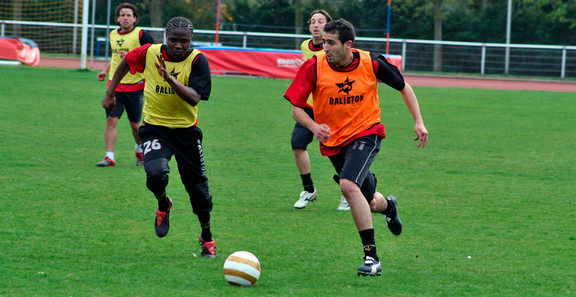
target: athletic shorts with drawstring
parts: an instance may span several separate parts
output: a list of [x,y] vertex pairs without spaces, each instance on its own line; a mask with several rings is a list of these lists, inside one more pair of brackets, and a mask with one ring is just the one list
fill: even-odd
[[375,176],[370,170],[372,164],[381,147],[381,138],[377,135],[368,135],[356,139],[342,149],[337,155],[329,157],[340,179],[346,179],[354,182],[358,184],[366,200],[370,203],[376,190],[377,180]]
[[112,113],[106,113],[107,117],[116,117],[120,118],[125,110],[128,117],[129,121],[135,123],[140,123],[141,119],[143,107],[143,92],[141,89],[140,91],[128,92],[115,92],[116,102]]
[[[292,149],[299,149],[306,150],[308,145],[312,142],[314,138],[314,134],[308,129],[297,122],[296,121],[292,134],[291,143]],[[308,107],[303,109],[313,120],[314,118],[313,110]]]

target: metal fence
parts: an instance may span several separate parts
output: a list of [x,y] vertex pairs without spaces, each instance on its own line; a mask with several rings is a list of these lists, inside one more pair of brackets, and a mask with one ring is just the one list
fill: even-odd
[[[389,54],[402,55],[402,67],[404,72],[430,72],[456,73],[486,75],[505,75],[551,77],[564,79],[569,78],[576,78],[576,46],[533,45],[440,41],[391,38],[389,42]],[[42,54],[79,55],[80,41],[79,35],[81,24],[71,24],[23,21],[0,20],[0,36],[16,36],[30,39],[39,44]],[[251,48],[289,49],[298,50],[302,40],[309,38],[310,35],[227,31],[219,31],[218,45]],[[103,25],[90,25],[88,29],[88,56],[93,59],[107,58],[108,50],[107,36],[109,31],[117,28]],[[385,53],[387,39],[383,38],[358,37],[355,43],[355,47],[376,52]],[[213,44],[217,33],[213,30],[200,30],[196,29],[193,43],[199,44]],[[164,41],[164,28],[143,27],[149,31],[158,42]],[[441,61],[434,66],[434,50],[441,50]]]

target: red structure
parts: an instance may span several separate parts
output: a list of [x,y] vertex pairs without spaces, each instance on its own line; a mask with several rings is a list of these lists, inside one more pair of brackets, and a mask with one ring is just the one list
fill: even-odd
[[0,37],[0,60],[17,61],[29,65],[34,66],[38,66],[40,61],[40,52],[39,48],[37,44],[31,40],[23,38],[11,37]]
[[[302,57],[301,51],[295,50],[285,50],[229,47],[197,47],[209,60],[211,71],[214,74],[263,76],[264,77],[292,79],[296,74],[299,68],[296,64],[295,60]],[[401,56],[397,55],[385,55],[389,62],[401,69]]]

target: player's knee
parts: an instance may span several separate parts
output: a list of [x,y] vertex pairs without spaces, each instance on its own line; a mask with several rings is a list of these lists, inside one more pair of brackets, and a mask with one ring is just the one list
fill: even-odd
[[147,174],[147,185],[148,189],[154,193],[163,193],[168,183],[168,172],[169,174],[168,159],[154,159],[152,160],[147,160],[145,163],[145,170]]
[[353,196],[354,192],[356,192],[358,189],[358,185],[355,183],[347,179],[340,179],[339,181],[341,189],[342,192],[344,196],[349,197]]
[[145,170],[147,174],[148,178],[155,178],[164,179],[167,175],[169,172],[168,159],[164,158],[162,158],[158,159],[146,160],[145,165]]
[[139,122],[130,122],[131,129],[136,132],[138,132],[138,131],[140,127],[141,126]]
[[293,148],[293,153],[295,157],[300,157],[306,155],[307,153],[306,149],[298,148]]
[[118,117],[113,117],[109,116],[111,117],[107,117],[106,126],[108,128],[116,128],[118,121]]

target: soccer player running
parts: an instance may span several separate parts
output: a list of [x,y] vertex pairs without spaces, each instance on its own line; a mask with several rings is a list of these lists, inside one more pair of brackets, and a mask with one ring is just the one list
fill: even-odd
[[[357,275],[381,275],[382,268],[376,247],[371,212],[385,214],[387,226],[394,235],[401,235],[402,224],[398,215],[396,198],[392,196],[385,197],[376,190],[377,180],[370,168],[381,146],[381,141],[385,136],[384,126],[381,122],[377,82],[382,81],[400,92],[415,121],[415,140],[419,140],[418,147],[424,148],[428,139],[428,133],[424,125],[417,98],[409,84],[405,82],[399,70],[379,54],[353,48],[355,37],[353,25],[346,20],[340,19],[327,24],[324,28],[323,39],[325,53],[317,55],[302,65],[284,97],[292,103],[292,113],[295,120],[311,131],[319,141],[322,155],[329,157],[338,175],[341,191],[351,206],[351,212],[364,248],[364,261],[357,271]],[[314,106],[314,120],[305,112],[306,102],[311,92],[313,96]]]
[[211,212],[213,205],[207,177],[202,144],[203,134],[197,126],[198,107],[200,100],[208,100],[211,92],[211,75],[207,58],[196,49],[191,47],[194,25],[185,17],[176,17],[167,22],[166,29],[166,44],[145,45],[137,48],[126,55],[120,64],[102,101],[103,106],[108,112],[114,108],[115,100],[113,91],[127,73],[143,73],[146,80],[145,94],[146,98],[143,111],[144,122],[139,132],[143,143],[144,155],[144,166],[147,176],[146,185],[156,198],[158,203],[154,225],[157,237],[165,237],[169,230],[169,217],[173,201],[167,196],[166,189],[169,179],[169,160],[175,156],[181,178],[189,197],[193,212],[197,215],[201,228],[199,240],[202,257],[216,258],[215,244],[210,227]]
[[[137,73],[135,74],[129,74],[123,79],[115,90],[116,94],[117,102],[114,109],[106,114],[105,141],[106,155],[102,161],[96,165],[102,167],[115,166],[116,163],[114,150],[117,137],[117,124],[125,109],[127,114],[135,144],[135,149],[136,165],[142,166],[142,153],[141,142],[138,132],[140,125],[143,103],[144,80],[142,74]],[[109,35],[109,39],[112,52],[111,61],[108,63],[103,71],[97,74],[97,80],[103,81],[109,73],[109,85],[118,66],[121,61],[128,52],[142,45],[155,43],[150,34],[136,26],[138,19],[138,11],[137,7],[129,3],[123,3],[118,5],[115,11],[116,21],[120,27],[116,30],[111,31]]]
[[[296,122],[292,133],[291,144],[296,163],[302,182],[303,190],[300,194],[299,200],[293,205],[296,209],[302,209],[317,198],[317,192],[314,186],[311,176],[311,166],[309,156],[307,152],[307,147],[313,140],[314,134],[300,123]],[[299,67],[307,60],[319,53],[323,52],[322,34],[325,24],[332,21],[331,17],[325,10],[314,10],[310,15],[308,22],[312,38],[303,41],[301,45],[302,55],[302,59],[297,59],[296,63]],[[314,117],[312,107],[313,103],[312,96],[309,96],[307,104],[304,108],[305,112],[313,119]],[[349,204],[342,195],[338,210],[349,210]]]

